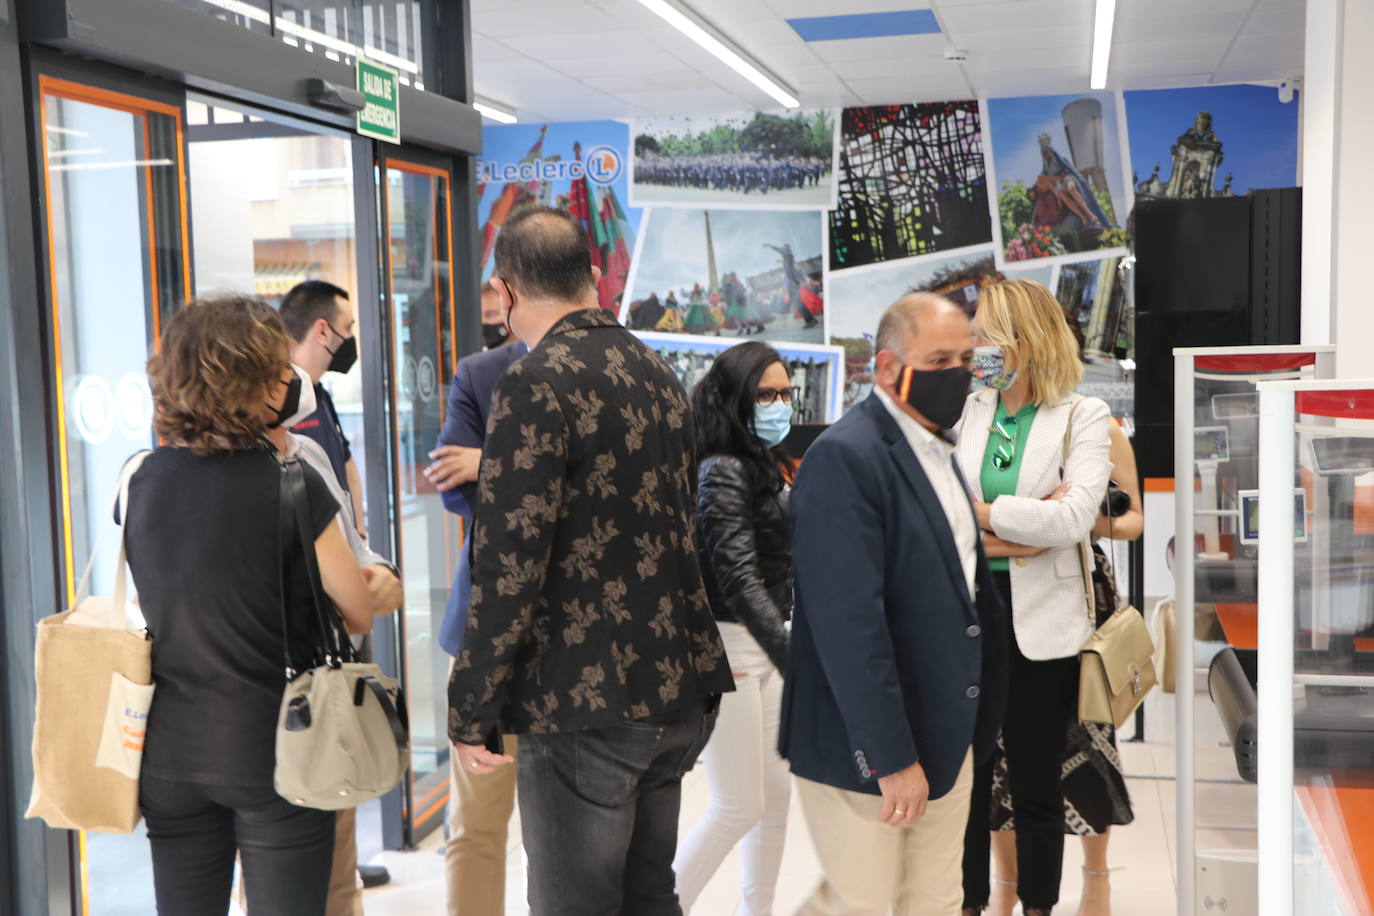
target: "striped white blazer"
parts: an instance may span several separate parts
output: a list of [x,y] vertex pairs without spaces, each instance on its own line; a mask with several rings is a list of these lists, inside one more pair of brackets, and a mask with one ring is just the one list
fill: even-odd
[[[1034,556],[1013,559],[1010,564],[1014,630],[1022,653],[1033,661],[1075,656],[1093,630],[1086,605],[1078,545],[1088,535],[1098,515],[1111,473],[1109,434],[1110,410],[1103,400],[1071,394],[1058,403],[1040,405],[1027,436],[1016,444],[1022,455],[1015,496],[999,496],[991,506],[991,528],[997,536],[1015,543],[1050,549]],[[980,475],[998,402],[997,392],[985,388],[970,395],[958,426],[958,463],[976,499],[983,502]],[[1066,462],[1063,456],[1064,434],[1071,412],[1074,423]],[[1066,480],[1072,487],[1061,500],[1045,501]]]

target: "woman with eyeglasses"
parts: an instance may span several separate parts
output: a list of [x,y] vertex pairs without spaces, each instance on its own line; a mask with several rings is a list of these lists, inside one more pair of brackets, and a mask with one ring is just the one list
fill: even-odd
[[682,844],[674,864],[682,910],[686,914],[730,850],[744,840],[740,912],[749,916],[770,915],[783,851],[790,794],[790,772],[776,751],[782,686],[792,605],[790,535],[787,500],[794,464],[779,447],[791,428],[793,392],[788,371],[779,354],[765,343],[745,342],[722,353],[692,392],[699,450],[698,545],[707,592],[735,679],[736,691],[723,696],[713,737],[703,753],[711,798],[709,810]]
[[[1103,401],[1074,394],[1083,372],[1076,342],[1053,295],[1038,282],[1014,279],[983,288],[975,317],[974,378],[981,388],[970,395],[959,426],[958,462],[974,494],[974,508],[994,575],[1011,615],[1008,701],[1002,733],[1016,827],[1017,891],[1025,916],[1047,916],[1058,902],[1064,843],[1062,764],[1066,741],[1077,712],[1079,651],[1093,629],[1079,547],[1093,529],[1111,472],[1108,426],[1111,412]],[[976,916],[989,904],[989,824],[992,790],[992,761],[977,767],[965,841],[965,915]]]

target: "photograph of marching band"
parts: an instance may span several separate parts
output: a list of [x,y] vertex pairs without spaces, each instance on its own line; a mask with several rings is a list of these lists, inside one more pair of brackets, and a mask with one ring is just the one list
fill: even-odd
[[782,116],[764,113],[672,116],[637,120],[632,124],[633,146],[630,199],[633,206],[659,205],[676,206],[700,205],[778,209],[825,209],[835,206],[836,117],[831,110],[812,110]]
[[819,211],[778,212],[663,208],[646,211],[639,250],[634,258],[621,320],[632,330],[819,344],[825,341],[822,215]]

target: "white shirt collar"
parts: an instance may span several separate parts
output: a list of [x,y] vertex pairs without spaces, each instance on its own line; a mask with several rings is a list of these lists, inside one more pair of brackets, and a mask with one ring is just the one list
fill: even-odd
[[932,433],[913,418],[902,410],[885,390],[875,385],[874,390],[885,407],[892,416],[907,439],[913,447],[938,453],[943,450],[946,454],[954,448],[950,443]]

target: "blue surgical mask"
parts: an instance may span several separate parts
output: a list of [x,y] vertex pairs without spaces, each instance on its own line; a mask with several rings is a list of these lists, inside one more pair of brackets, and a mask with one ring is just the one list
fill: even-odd
[[792,405],[779,400],[771,404],[755,407],[753,423],[753,432],[767,447],[771,448],[781,444],[788,435],[791,429]]
[[1004,349],[999,346],[974,347],[971,369],[975,388],[989,388],[999,391],[1006,391],[1016,382],[1017,372],[1015,368],[1007,369]]

